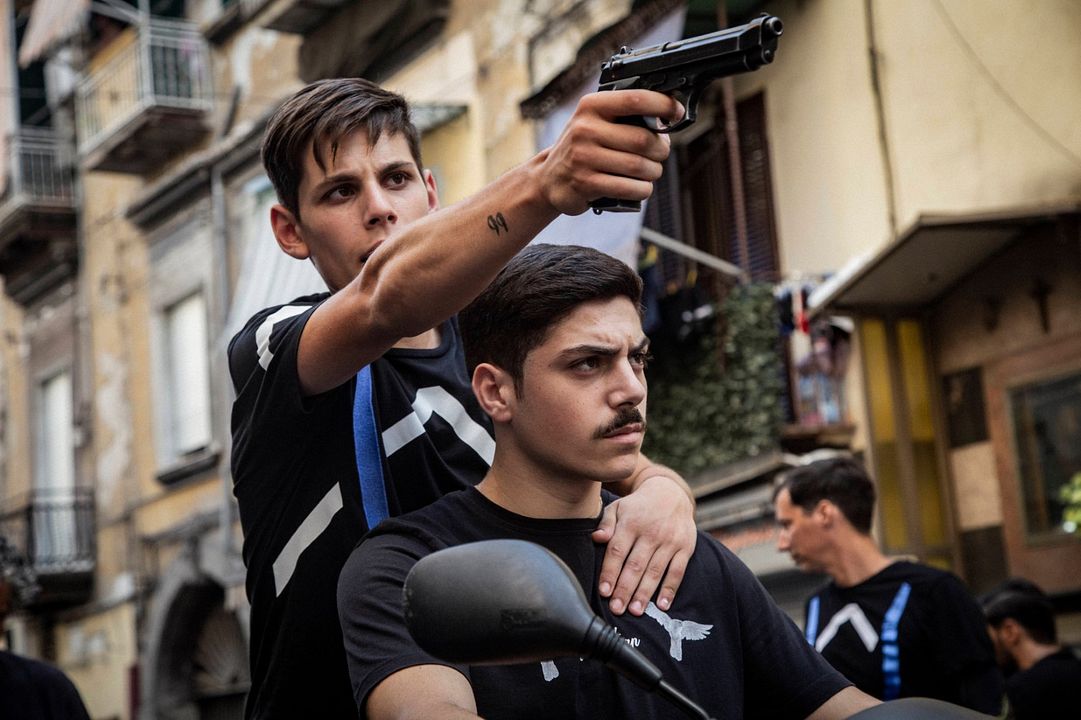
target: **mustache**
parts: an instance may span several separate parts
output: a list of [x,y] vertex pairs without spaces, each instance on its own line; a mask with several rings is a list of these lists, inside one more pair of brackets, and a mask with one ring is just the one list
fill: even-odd
[[628,407],[620,409],[614,419],[607,425],[596,431],[593,439],[601,439],[627,425],[638,423],[642,425],[644,430],[646,425],[645,421],[637,407]]

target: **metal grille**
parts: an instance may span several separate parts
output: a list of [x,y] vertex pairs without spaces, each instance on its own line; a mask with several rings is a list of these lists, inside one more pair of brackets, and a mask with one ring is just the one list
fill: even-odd
[[19,201],[39,205],[71,206],[73,200],[72,161],[66,148],[57,138],[52,129],[27,127],[22,129],[12,136],[7,170],[10,174],[9,190],[12,197]]
[[91,571],[95,558],[93,494],[87,487],[61,490],[35,490],[20,501],[10,502],[0,516],[0,532],[29,562],[39,576],[59,573]]
[[86,153],[150,106],[182,110],[209,111],[212,105],[212,94],[209,51],[206,43],[195,27],[188,23],[155,19],[142,28],[100,69],[92,73],[78,89],[77,110],[81,153]]

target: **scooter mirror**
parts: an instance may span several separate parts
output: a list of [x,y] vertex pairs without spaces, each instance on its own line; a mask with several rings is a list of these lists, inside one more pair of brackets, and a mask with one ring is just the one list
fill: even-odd
[[407,576],[403,591],[403,608],[407,627],[419,646],[431,655],[452,662],[476,665],[524,663],[573,656],[598,660],[650,692],[656,692],[690,717],[708,720],[707,713],[663,679],[659,670],[592,611],[573,573],[558,557],[539,545],[517,540],[490,540],[443,549],[420,560]]
[[576,579],[564,563],[538,544],[513,540],[492,540],[448,548],[421,559],[407,576],[403,593],[404,614],[409,631],[423,650],[446,661],[476,665],[522,663],[584,654],[583,643],[594,621],[601,622],[592,612]]

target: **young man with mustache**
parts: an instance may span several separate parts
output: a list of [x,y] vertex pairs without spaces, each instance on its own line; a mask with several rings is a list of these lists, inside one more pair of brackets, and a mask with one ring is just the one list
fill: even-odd
[[569,657],[542,663],[497,667],[452,665],[424,653],[410,637],[403,618],[402,589],[408,572],[420,558],[446,547],[495,538],[525,539],[545,546],[570,566],[595,611],[660,669],[667,680],[717,718],[841,718],[874,704],[815,654],[745,566],[714,540],[702,534],[690,559],[678,597],[666,609],[649,602],[643,616],[613,615],[597,588],[603,550],[591,537],[605,506],[614,500],[601,486],[624,477],[637,466],[646,425],[646,368],[649,344],[640,324],[640,278],[623,263],[594,250],[571,246],[534,245],[523,250],[459,317],[473,391],[495,427],[496,447],[491,469],[476,487],[447,495],[425,509],[388,521],[372,532],[348,559],[339,583],[338,602],[355,698],[362,715],[373,720],[485,718],[651,718],[672,716],[672,707],[600,666]]

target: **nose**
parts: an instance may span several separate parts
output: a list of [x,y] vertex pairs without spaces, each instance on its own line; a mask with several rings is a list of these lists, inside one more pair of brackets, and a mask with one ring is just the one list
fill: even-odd
[[788,532],[782,529],[778,532],[777,541],[777,550],[781,552],[787,552],[790,547],[790,540]]
[[637,406],[646,399],[646,383],[644,378],[629,361],[619,363],[614,377],[612,392],[612,401],[614,406],[628,405]]
[[394,224],[397,220],[397,216],[386,189],[379,187],[369,189],[365,211],[365,222],[370,228],[385,224]]

